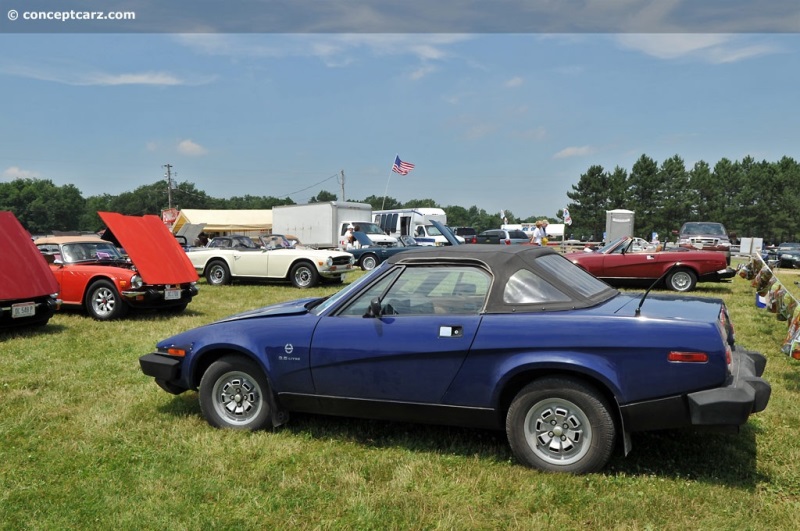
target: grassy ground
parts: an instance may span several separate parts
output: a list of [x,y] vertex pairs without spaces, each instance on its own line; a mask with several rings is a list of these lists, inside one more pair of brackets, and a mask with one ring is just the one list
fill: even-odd
[[[553,529],[561,527],[599,529],[800,529],[800,449],[800,363],[779,352],[787,327],[770,313],[755,309],[750,284],[737,276],[731,284],[701,285],[696,294],[723,297],[730,307],[739,343],[768,355],[767,377],[774,390],[768,410],[753,417],[739,435],[674,432],[634,435],[632,453],[625,458],[619,450],[604,473],[578,477],[538,473],[514,462],[503,433],[301,415],[295,415],[288,425],[273,432],[243,433],[211,429],[200,416],[197,394],[168,395],[140,372],[137,357],[151,351],[158,339],[245,309],[315,293],[336,291],[330,287],[301,292],[289,286],[256,284],[215,287],[201,285],[201,293],[183,316],[135,315],[121,322],[99,323],[77,313],[60,313],[42,330],[0,334],[0,529],[213,529]],[[792,272],[780,272],[785,284],[798,296]]]

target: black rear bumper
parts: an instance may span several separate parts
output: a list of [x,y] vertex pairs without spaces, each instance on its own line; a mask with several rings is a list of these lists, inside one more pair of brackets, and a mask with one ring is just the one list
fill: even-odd
[[701,428],[736,429],[747,422],[749,415],[762,411],[766,408],[771,394],[771,386],[762,377],[767,359],[760,353],[745,350],[737,347],[732,351],[731,378],[727,384],[719,387],[687,394],[621,406],[620,408],[626,431],[641,431],[692,427]]
[[698,281],[703,282],[718,282],[726,280],[732,278],[736,275],[736,270],[729,267],[724,270],[717,271],[703,275],[698,278]]

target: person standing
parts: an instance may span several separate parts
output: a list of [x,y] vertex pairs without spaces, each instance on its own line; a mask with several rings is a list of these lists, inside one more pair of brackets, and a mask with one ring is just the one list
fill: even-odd
[[535,228],[532,235],[531,242],[533,245],[542,246],[542,239],[544,235],[542,228],[542,221],[538,219],[535,223]]

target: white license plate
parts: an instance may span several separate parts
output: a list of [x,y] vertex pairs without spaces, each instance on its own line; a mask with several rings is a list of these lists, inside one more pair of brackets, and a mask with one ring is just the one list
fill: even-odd
[[166,289],[164,293],[164,296],[165,300],[177,300],[181,298],[181,290],[179,289]]
[[33,316],[35,315],[35,302],[28,302],[26,303],[20,303],[12,305],[12,318],[21,318]]

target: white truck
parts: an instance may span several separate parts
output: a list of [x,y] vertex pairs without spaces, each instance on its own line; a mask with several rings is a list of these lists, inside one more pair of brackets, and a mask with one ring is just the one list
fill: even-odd
[[325,249],[340,248],[342,239],[349,225],[358,226],[375,244],[383,246],[395,246],[398,239],[387,235],[372,222],[372,210],[371,205],[364,203],[335,201],[327,202],[277,206],[272,208],[272,233],[295,236],[301,243],[310,247]]
[[[431,220],[435,220],[443,225],[447,226],[447,216],[442,208],[407,208],[403,209],[382,210],[373,212],[373,219],[376,224],[387,233],[394,236],[413,236],[418,244],[428,246],[439,246],[448,244],[446,237],[435,227],[431,224]],[[464,243],[464,237],[456,236],[459,243]]]

